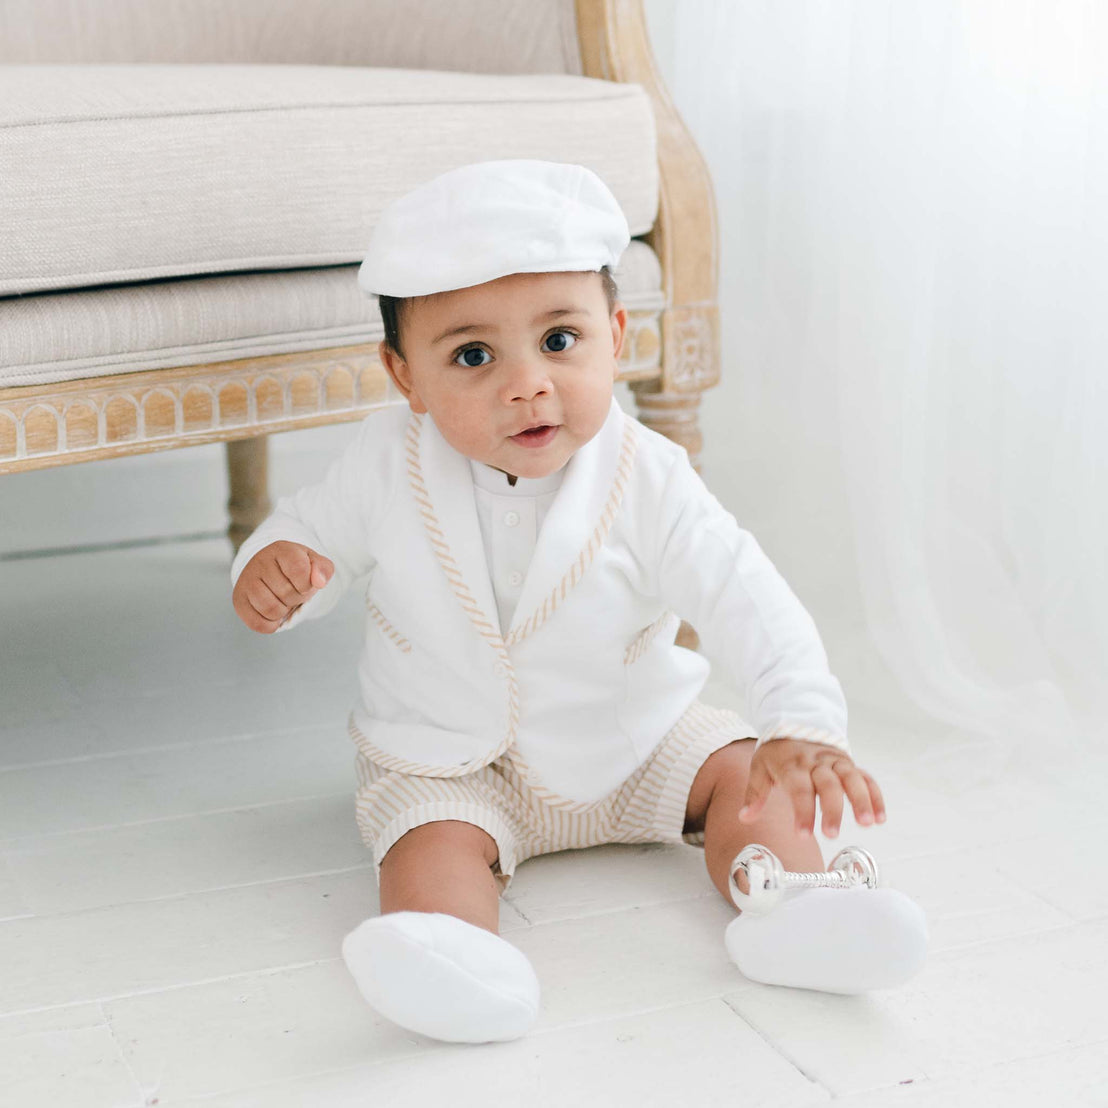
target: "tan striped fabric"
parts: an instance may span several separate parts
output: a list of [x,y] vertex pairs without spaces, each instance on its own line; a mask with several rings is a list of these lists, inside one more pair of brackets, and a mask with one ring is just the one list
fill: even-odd
[[541,854],[608,843],[682,842],[703,847],[704,831],[683,832],[688,796],[698,770],[714,751],[742,738],[754,738],[736,713],[695,702],[637,771],[607,797],[583,811],[570,811],[571,802],[563,799],[563,807],[555,807],[529,787],[519,771],[523,761],[514,747],[494,762],[470,774],[451,778],[419,776],[385,769],[358,752],[356,760],[359,787],[356,794],[356,817],[363,839],[372,851],[378,879],[383,859],[392,845],[410,829],[439,820],[459,820],[480,826],[494,838],[500,851],[494,873],[502,894],[506,890],[519,863]]

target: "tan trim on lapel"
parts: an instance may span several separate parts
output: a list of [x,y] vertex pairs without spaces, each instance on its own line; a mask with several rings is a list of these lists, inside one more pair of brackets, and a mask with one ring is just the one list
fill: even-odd
[[[507,734],[491,754],[483,758],[480,765],[487,764],[497,758],[515,742],[519,724],[519,689],[513,665],[500,632],[474,597],[463,576],[438,518],[425,481],[420,455],[422,420],[414,412],[409,419],[406,435],[406,449],[409,483],[433,549],[453,592],[481,638],[497,656],[497,674],[505,679],[508,687],[509,713]],[[476,512],[468,513],[476,530],[476,542],[488,595],[492,596]],[[473,772],[479,765],[467,763],[447,770],[436,769],[435,776],[451,777]],[[472,478],[467,460],[462,458],[468,488],[472,494]],[[419,773],[418,768],[404,771]],[[399,759],[391,759],[394,768]]]
[[500,634],[495,600],[474,498],[472,471],[468,461],[444,440],[431,418],[411,413],[406,432],[406,454],[409,483],[436,555],[464,609],[482,633]]

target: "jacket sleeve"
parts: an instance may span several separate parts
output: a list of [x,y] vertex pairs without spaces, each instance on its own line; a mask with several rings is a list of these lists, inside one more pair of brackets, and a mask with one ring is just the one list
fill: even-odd
[[370,417],[361,424],[359,433],[331,465],[321,481],[280,499],[274,510],[240,547],[231,568],[232,589],[248,562],[264,547],[281,540],[299,543],[330,559],[336,568],[330,583],[293,613],[277,631],[288,630],[307,619],[318,618],[331,611],[354,580],[373,569],[372,537],[392,495],[392,466],[380,466],[380,425]]
[[850,753],[846,735],[847,709],[840,683],[829,671],[827,656],[813,620],[755,540],[708,490],[686,459],[681,457],[671,468],[662,500],[657,561],[661,599],[697,630],[703,651],[717,670],[721,669],[746,698],[747,718],[758,731],[758,747],[775,738],[792,738],[832,745]]

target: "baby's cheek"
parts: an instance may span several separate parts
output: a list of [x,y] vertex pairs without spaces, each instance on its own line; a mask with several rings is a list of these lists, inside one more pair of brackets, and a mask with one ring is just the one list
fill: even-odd
[[469,457],[477,457],[487,449],[491,435],[491,421],[486,411],[474,411],[473,406],[459,404],[448,408],[435,421],[444,438],[457,451]]

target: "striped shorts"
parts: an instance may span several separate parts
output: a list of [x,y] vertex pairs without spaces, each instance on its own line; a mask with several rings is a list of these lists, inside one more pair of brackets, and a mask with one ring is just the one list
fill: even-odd
[[381,864],[390,847],[411,828],[441,820],[460,820],[483,828],[496,842],[500,855],[493,872],[502,893],[508,888],[517,864],[536,855],[609,843],[684,843],[703,847],[704,831],[684,832],[688,795],[698,770],[715,750],[752,735],[736,713],[695,702],[659,743],[643,765],[602,800],[589,804],[552,803],[546,790],[533,790],[523,778],[519,753],[513,747],[495,761],[467,776],[438,778],[387,770],[357,753],[356,817],[363,840],[372,851],[378,880]]

